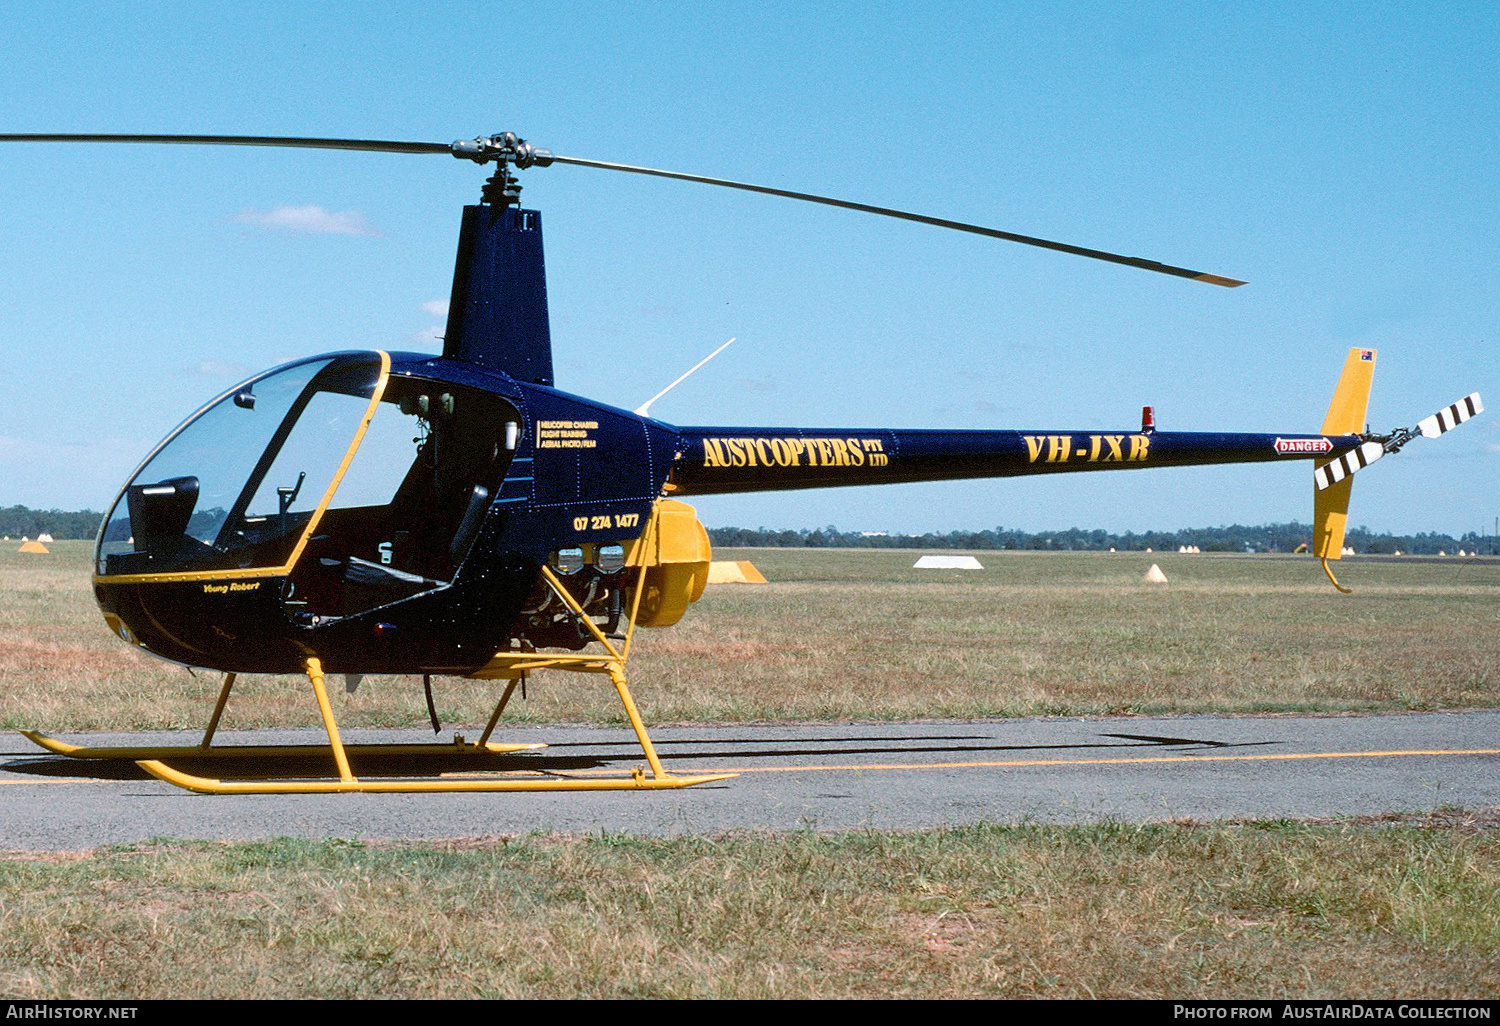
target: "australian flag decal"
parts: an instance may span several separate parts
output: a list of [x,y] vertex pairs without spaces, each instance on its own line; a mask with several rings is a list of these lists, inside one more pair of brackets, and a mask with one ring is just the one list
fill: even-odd
[[1373,360],[1374,354],[1372,350],[1361,350],[1359,359],[1363,362],[1368,362]]

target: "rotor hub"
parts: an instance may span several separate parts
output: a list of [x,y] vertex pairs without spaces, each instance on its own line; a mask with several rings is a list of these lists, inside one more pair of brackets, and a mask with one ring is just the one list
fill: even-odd
[[451,144],[450,150],[456,158],[468,159],[482,165],[494,161],[497,165],[496,171],[482,188],[482,203],[494,206],[518,205],[522,186],[510,170],[510,164],[519,169],[549,165],[555,160],[551,151],[535,147],[511,131],[486,137],[481,136],[471,140],[459,140]]
[[554,156],[550,150],[536,147],[510,131],[485,137],[480,136],[470,140],[459,140],[450,144],[450,152],[457,158],[468,159],[480,164],[494,162],[514,164],[519,170],[535,166],[545,167],[553,162]]

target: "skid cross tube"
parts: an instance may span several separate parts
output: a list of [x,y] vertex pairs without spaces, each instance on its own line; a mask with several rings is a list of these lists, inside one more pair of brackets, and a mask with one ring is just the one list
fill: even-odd
[[[212,745],[238,674],[230,672],[226,676],[202,739],[198,745],[122,746],[85,746],[68,743],[38,731],[22,730],[22,735],[52,754],[81,759],[106,759],[140,761],[187,759],[193,760],[303,758],[331,754],[329,745]],[[475,744],[465,744],[461,735],[456,735],[452,743],[394,744],[388,743],[339,745],[346,756],[367,757],[392,756],[396,757],[451,756],[469,754],[497,755],[545,748],[543,743],[505,744],[490,742],[488,733]],[[319,666],[319,679],[314,688],[322,690],[321,671]],[[326,690],[321,701],[326,703]]]
[[[648,778],[639,768],[622,777],[591,777],[533,771],[503,779],[447,777],[442,779],[366,778],[354,776],[322,683],[322,669],[316,658],[308,660],[308,672],[330,740],[329,747],[309,746],[314,752],[333,755],[340,779],[274,780],[224,780],[193,775],[171,766],[160,759],[138,759],[138,765],[157,778],[192,791],[209,794],[290,794],[356,792],[379,793],[623,790],[679,788],[724,779],[735,774],[672,776],[663,769],[627,685],[623,656],[605,641],[610,653],[603,655],[535,653],[501,653],[490,663],[488,676],[513,676],[476,750],[493,750],[499,747],[486,742],[522,673],[544,668],[608,675],[616,689],[652,772]],[[190,754],[195,750],[182,748],[178,754]],[[560,588],[553,578],[548,584]]]

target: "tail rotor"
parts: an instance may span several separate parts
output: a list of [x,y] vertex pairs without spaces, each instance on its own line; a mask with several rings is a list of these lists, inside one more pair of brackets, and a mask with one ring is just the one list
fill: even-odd
[[1397,452],[1417,437],[1436,438],[1484,411],[1480,394],[1472,393],[1410,427],[1398,428],[1387,434],[1375,434],[1363,429],[1376,351],[1356,348],[1350,352],[1321,432],[1325,435],[1358,436],[1358,444],[1317,465],[1314,471],[1314,510],[1315,532],[1312,552],[1320,558],[1326,575],[1338,591],[1349,593],[1334,576],[1329,561],[1341,558],[1353,475],[1389,454]]
[[1437,438],[1484,411],[1480,393],[1474,392],[1419,422],[1415,428],[1399,428],[1387,435],[1371,435],[1356,448],[1319,466],[1315,471],[1315,487],[1321,491],[1367,467],[1386,454],[1397,452],[1416,437]]

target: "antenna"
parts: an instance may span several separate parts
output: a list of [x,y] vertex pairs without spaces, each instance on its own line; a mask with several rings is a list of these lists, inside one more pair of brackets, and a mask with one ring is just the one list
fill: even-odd
[[640,416],[649,416],[648,411],[652,404],[661,398],[683,381],[715,357],[735,341],[737,337],[732,337],[644,403],[633,411]]

